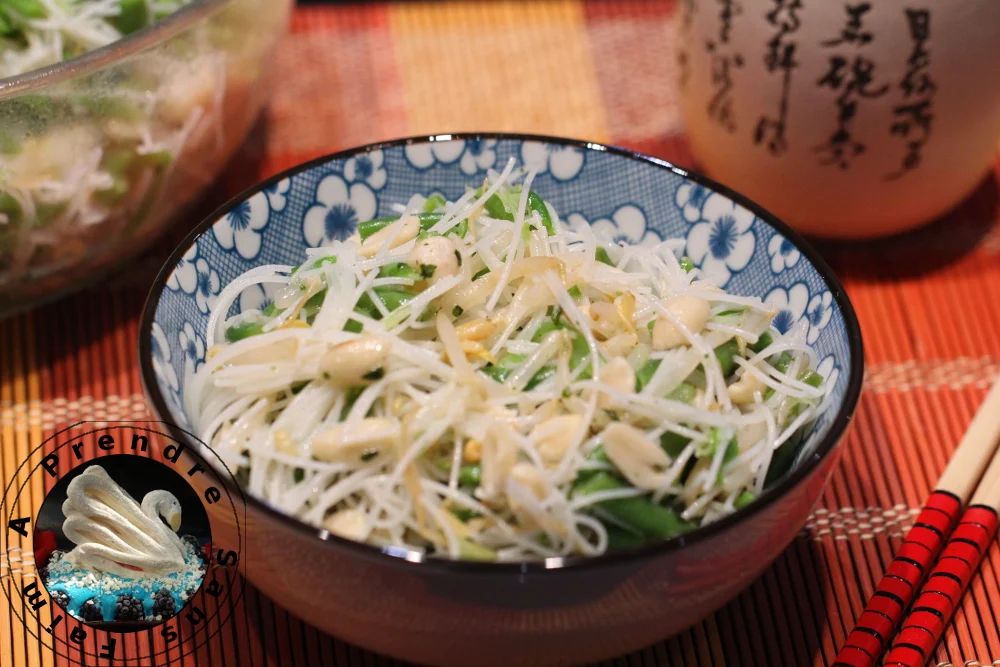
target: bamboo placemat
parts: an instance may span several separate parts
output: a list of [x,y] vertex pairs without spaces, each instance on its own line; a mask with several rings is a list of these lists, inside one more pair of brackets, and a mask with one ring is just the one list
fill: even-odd
[[[139,312],[152,279],[175,240],[203,214],[256,180],[313,157],[354,145],[404,135],[469,130],[523,131],[573,136],[624,145],[686,165],[692,164],[682,137],[673,84],[672,1],[554,1],[373,4],[299,8],[274,64],[274,96],[265,118],[209,197],[158,249],[87,292],[0,323],[0,479],[7,485],[20,459],[59,428],[78,421],[148,418],[141,391],[135,350]],[[991,296],[1000,294],[1000,229],[997,217],[998,184],[993,179],[946,220],[901,239],[874,244],[820,246],[851,294],[864,330],[868,368],[866,387],[842,460],[818,508],[798,539],[749,590],[703,623],[673,639],[608,664],[749,667],[828,666],[976,408],[1000,366],[1000,310]],[[231,626],[188,658],[170,650],[153,664],[175,666],[396,665],[315,631],[248,587]],[[1000,665],[1000,548],[994,544],[937,653],[941,665]],[[70,664],[45,652],[0,603],[0,666]],[[13,577],[18,587],[34,578],[30,544],[0,555],[0,577]],[[123,640],[130,656],[156,642],[150,633]],[[43,494],[40,480],[22,498],[22,511],[36,510]]]

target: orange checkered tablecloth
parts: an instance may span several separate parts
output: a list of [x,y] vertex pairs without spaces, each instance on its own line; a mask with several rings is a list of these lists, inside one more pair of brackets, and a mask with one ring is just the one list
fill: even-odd
[[[152,280],[175,241],[206,212],[257,180],[308,159],[351,146],[400,136],[468,130],[503,130],[564,135],[623,145],[685,165],[692,164],[682,134],[673,79],[673,1],[555,0],[411,3],[300,7],[274,63],[272,101],[264,118],[207,200],[159,248],[91,290],[0,323],[0,479],[6,484],[27,452],[63,426],[81,420],[148,419],[141,391],[136,348],[139,312]],[[862,245],[819,244],[858,308],[867,348],[866,389],[842,459],[820,505],[801,534],[764,576],[732,603],[683,635],[608,664],[628,665],[801,667],[828,665],[937,478],[1000,365],[1000,311],[990,296],[1000,294],[1000,229],[997,218],[998,183],[992,179],[947,219],[902,238]],[[168,651],[155,664],[182,666],[380,665],[393,663],[322,634],[249,588],[237,610],[240,622],[184,659]],[[940,664],[1000,666],[1000,548],[994,544],[937,653]],[[47,651],[0,607],[0,666],[71,664]],[[0,555],[0,577],[29,582],[34,570],[29,548]],[[140,633],[123,640],[129,656],[155,640]]]

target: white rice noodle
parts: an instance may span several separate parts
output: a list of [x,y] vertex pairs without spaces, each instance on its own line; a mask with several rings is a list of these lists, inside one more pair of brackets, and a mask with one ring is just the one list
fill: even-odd
[[[388,550],[416,550],[458,559],[470,545],[493,551],[498,561],[600,555],[608,548],[607,527],[624,527],[600,505],[607,501],[629,497],[678,498],[685,519],[704,525],[729,514],[743,491],[761,492],[774,451],[820,414],[833,401],[826,387],[814,388],[797,379],[801,371],[817,364],[801,323],[760,352],[739,358],[736,380],[750,372],[775,394],[750,406],[733,406],[714,349],[735,337],[752,344],[769,327],[773,313],[758,299],[715,292],[678,264],[683,240],[668,240],[652,248],[620,245],[598,238],[588,225],[566,225],[550,207],[556,231],[551,235],[527,204],[534,173],[526,174],[513,220],[495,220],[481,211],[487,199],[519,179],[510,160],[500,174],[491,172],[481,197],[472,191],[439,209],[445,213],[430,231],[442,234],[468,219],[471,233],[453,237],[461,269],[434,282],[378,275],[383,265],[407,261],[412,242],[390,249],[401,226],[394,227],[372,258],[360,258],[354,239],[309,251],[302,269],[273,264],[248,271],[223,288],[214,305],[205,335],[212,354],[185,382],[185,408],[198,433],[230,464],[247,474],[247,491],[281,511],[319,527],[330,513],[350,508],[362,513],[367,540]],[[689,440],[661,471],[662,483],[653,493],[629,487],[575,497],[572,486],[582,471],[613,468],[587,458],[602,442],[602,429],[614,422],[630,424],[652,443],[671,432]],[[614,353],[608,327],[637,335],[638,345],[622,353],[632,370],[659,359],[659,365],[640,393],[600,371]],[[708,299],[715,314],[739,305],[743,315],[713,319],[700,331],[688,331],[663,304],[686,293]],[[313,438],[331,427],[344,428],[344,444],[377,442],[377,456],[322,462],[311,457]],[[242,291],[261,284],[279,284],[277,316],[253,311],[226,318]],[[323,361],[333,346],[358,342],[346,364],[357,363],[355,384],[343,385],[323,374]],[[647,323],[662,315],[683,333],[686,344],[671,350],[651,351]],[[727,446],[718,446],[682,484],[679,479],[714,429],[722,429],[722,442],[738,439],[740,453],[726,463]],[[635,296],[634,306],[619,324],[600,319],[597,303],[610,304],[625,291]],[[701,367],[706,387],[690,404],[666,397]],[[478,439],[492,469],[477,490],[465,486],[465,467],[479,462]],[[263,332],[233,343],[223,340],[223,328],[244,321],[262,322]],[[525,355],[498,384],[481,370],[505,354]],[[414,292],[411,301],[391,311],[377,291],[392,285]],[[560,269],[523,275],[520,258],[554,256]],[[586,361],[570,369],[572,327],[587,345]],[[534,337],[557,310],[563,314],[562,326],[535,342]],[[403,217],[423,208],[425,197],[416,196],[393,209]],[[785,351],[794,356],[787,373],[778,372],[769,362]],[[321,290],[326,296],[308,319],[300,307]],[[573,415],[573,430],[553,430],[546,421]],[[777,426],[799,400],[807,405],[785,429]],[[377,316],[354,311],[364,295],[373,300]],[[556,371],[530,391],[524,389],[543,368]],[[605,248],[616,267],[595,260],[596,248]],[[527,477],[503,476],[514,464],[528,468]],[[463,523],[453,514],[460,509],[479,515]],[[485,266],[491,273],[473,284],[472,276]],[[360,324],[363,332],[345,331],[349,320]],[[570,296],[569,285],[579,285],[581,296]],[[371,348],[372,335],[386,345]],[[337,259],[314,266],[324,256]]]

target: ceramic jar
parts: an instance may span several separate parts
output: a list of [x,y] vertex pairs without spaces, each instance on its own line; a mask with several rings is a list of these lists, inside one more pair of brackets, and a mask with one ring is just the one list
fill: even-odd
[[805,233],[832,238],[862,238],[888,235],[918,226],[947,212],[978,186],[994,164],[1000,127],[1000,3],[996,0],[887,0],[873,1],[755,0],[681,0],[678,18],[678,65],[683,114],[692,150],[702,172],[750,197]]

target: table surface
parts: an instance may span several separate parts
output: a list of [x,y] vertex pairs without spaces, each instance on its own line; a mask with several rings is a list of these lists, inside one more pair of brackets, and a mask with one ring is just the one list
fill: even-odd
[[[158,248],[90,291],[0,323],[0,481],[14,480],[16,463],[54,431],[78,420],[148,419],[137,368],[136,338],[140,309],[157,270],[181,233],[222,201],[261,178],[311,158],[351,146],[399,136],[468,130],[500,130],[556,134],[618,144],[691,166],[677,110],[671,47],[675,3],[666,0],[589,2],[556,0],[531,2],[370,3],[299,7],[274,63],[273,98],[264,118],[211,194]],[[932,486],[1000,366],[1000,311],[989,297],[1000,293],[1000,231],[997,214],[998,182],[991,178],[958,210],[924,230],[882,243],[818,245],[847,288],[862,323],[868,364],[864,394],[840,464],[806,528],[764,576],[729,605],[684,634],[609,665],[828,666]],[[215,638],[184,659],[168,650],[155,665],[370,665],[395,664],[325,636],[249,588],[237,611],[245,620],[230,636]],[[940,664],[1000,665],[1000,548],[994,544],[937,653]],[[71,664],[43,648],[0,602],[0,666]],[[0,555],[2,584],[27,585],[34,575],[30,544]],[[122,641],[132,656],[156,639],[140,632]]]

